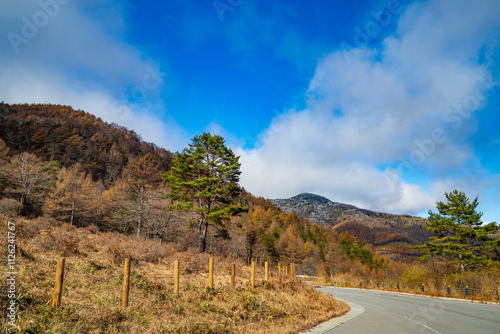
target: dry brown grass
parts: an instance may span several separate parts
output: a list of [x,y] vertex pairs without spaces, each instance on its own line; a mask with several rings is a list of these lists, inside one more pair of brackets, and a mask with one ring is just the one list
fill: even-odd
[[[43,219],[31,220],[17,219],[17,255],[19,310],[18,332],[26,333],[295,333],[348,311],[348,306],[318,292],[299,281],[286,278],[279,280],[275,278],[263,283],[263,268],[258,267],[257,274],[258,281],[255,289],[249,288],[250,268],[242,263],[222,258],[215,258],[215,289],[207,289],[208,275],[208,255],[189,252],[179,252],[171,245],[160,245],[158,241],[139,238],[116,233],[101,233],[94,227],[79,229]],[[54,283],[56,258],[66,257],[62,307],[53,311],[50,306]],[[123,277],[123,260],[130,255],[132,261],[129,308],[121,309],[121,298]],[[181,281],[180,295],[173,295],[173,262],[176,258],[180,261]],[[231,263],[237,263],[237,280],[242,281],[242,286],[235,289],[229,288]],[[2,311],[6,309],[7,297],[2,293],[0,304]],[[7,328],[6,317],[2,316],[3,333],[10,333]],[[7,249],[5,240],[1,240],[1,248]],[[7,217],[0,217],[4,223]]]

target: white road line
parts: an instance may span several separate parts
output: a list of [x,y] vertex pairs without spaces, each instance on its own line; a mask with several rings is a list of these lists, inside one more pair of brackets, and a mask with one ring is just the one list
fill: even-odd
[[418,321],[412,319],[408,317],[392,311],[382,307],[365,302],[362,303],[364,303],[371,306],[397,315],[408,320],[413,322],[426,328],[434,332],[440,334],[444,334],[440,332]]

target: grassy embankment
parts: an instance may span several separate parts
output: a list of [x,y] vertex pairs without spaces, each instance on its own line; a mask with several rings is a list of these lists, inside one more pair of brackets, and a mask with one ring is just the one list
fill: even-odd
[[[215,285],[213,290],[207,289],[209,255],[190,252],[179,252],[170,245],[159,245],[158,241],[115,233],[101,233],[96,227],[78,228],[41,219],[29,220],[15,218],[17,251],[16,262],[17,275],[16,284],[19,305],[17,330],[8,329],[5,313],[9,300],[3,292],[0,302],[2,312],[2,333],[192,333],[295,333],[348,311],[348,306],[322,294],[301,282],[286,277],[281,280],[273,278],[267,283],[263,282],[263,268],[257,268],[257,285],[255,289],[249,288],[250,268],[242,263],[227,259],[215,258]],[[55,278],[56,259],[66,257],[62,306],[53,311],[50,304]],[[129,256],[133,257],[132,266],[129,307],[121,310],[123,271],[123,260]],[[181,282],[179,295],[173,294],[173,262],[177,258],[180,262]],[[243,282],[242,286],[235,289],[229,289],[231,263],[237,263],[237,280]],[[6,256],[7,238],[3,237],[0,244]],[[1,216],[1,220],[4,230],[7,223],[7,217]],[[7,268],[5,255],[1,267]]]

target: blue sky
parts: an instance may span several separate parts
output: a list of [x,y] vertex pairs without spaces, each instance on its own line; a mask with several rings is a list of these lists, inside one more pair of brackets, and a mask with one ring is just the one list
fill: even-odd
[[500,2],[495,0],[363,1],[326,1],[177,0],[148,2],[117,0],[27,0],[0,2],[0,98],[7,103],[46,103],[67,104],[136,130],[144,139],[174,151],[183,149],[192,137],[205,131],[220,134],[241,158],[242,166],[241,184],[254,195],[272,198],[293,196],[301,192],[314,192],[334,200],[380,211],[425,215],[449,191],[460,188],[471,197],[479,196],[484,221],[500,221],[500,88],[499,53],[500,31]]

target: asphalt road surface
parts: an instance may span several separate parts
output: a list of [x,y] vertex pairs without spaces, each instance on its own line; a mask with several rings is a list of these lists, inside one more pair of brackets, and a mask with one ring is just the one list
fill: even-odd
[[458,301],[444,300],[418,296],[404,295],[370,290],[366,290],[324,287],[317,290],[330,295],[339,300],[354,303],[364,308],[364,312],[358,316],[324,333],[333,334],[348,333],[352,334],[381,333],[387,334],[396,333],[401,334],[408,333],[440,333],[444,334],[451,333],[456,334],[460,333],[473,334],[491,333],[500,334],[500,306]]

